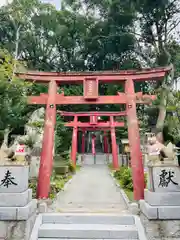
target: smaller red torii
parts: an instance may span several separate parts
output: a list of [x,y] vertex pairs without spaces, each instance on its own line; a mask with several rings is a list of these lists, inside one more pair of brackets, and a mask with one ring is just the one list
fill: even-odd
[[109,131],[112,129],[105,127],[107,128],[97,128],[99,129],[95,128],[90,128],[91,127],[87,128],[80,128],[79,131],[82,131],[82,150],[81,148],[83,155],[85,152],[85,132],[88,131],[94,131],[92,132],[99,131],[104,131],[104,141],[103,139],[104,145],[104,153],[109,154],[109,150],[108,143],[107,134],[106,136],[107,131]]
[[[115,128],[118,127],[124,127],[124,122],[118,122],[114,121],[114,117],[117,116],[125,116],[126,112],[125,111],[121,112],[88,112],[90,113],[82,112],[75,113],[73,112],[68,112],[58,111],[56,112],[60,114],[63,116],[73,116],[75,120],[64,124],[67,127],[73,127],[72,143],[71,158],[72,161],[75,166],[76,162],[77,144],[77,137],[78,127],[82,129],[107,129],[105,128],[110,129],[111,133],[112,149],[113,165],[114,169],[118,169],[118,155],[117,150],[116,137]],[[78,117],[82,117],[83,116],[89,116],[91,121],[87,122],[80,122],[78,121]],[[110,121],[102,122],[103,121],[98,122],[98,117],[100,116],[106,116],[110,117]],[[83,133],[82,143],[83,151],[84,149],[84,143],[85,139]],[[107,139],[103,139],[106,141],[107,143]],[[105,145],[106,147],[106,142]]]
[[[73,165],[76,165],[77,144],[77,136],[78,128],[82,129],[83,130],[93,130],[101,129],[105,130],[106,129],[111,131],[112,150],[113,164],[114,169],[116,169],[119,167],[118,164],[118,156],[116,140],[115,128],[118,127],[123,127],[125,126],[124,122],[120,122],[114,121],[114,117],[119,116],[125,116],[126,112],[125,111],[121,112],[88,112],[90,113],[82,112],[76,112],[78,113],[72,112],[68,112],[58,111],[56,112],[60,114],[63,116],[73,116],[74,120],[65,124],[66,127],[73,127],[72,143],[71,158]],[[89,122],[82,122],[78,121],[78,117],[82,117],[83,116],[87,116],[91,117]],[[103,121],[98,122],[98,117],[100,116],[106,116],[110,117],[110,121],[103,122]],[[82,144],[83,150],[84,152],[84,143],[85,139],[83,134],[82,140]],[[107,139],[103,139],[105,140],[105,151],[107,151]]]

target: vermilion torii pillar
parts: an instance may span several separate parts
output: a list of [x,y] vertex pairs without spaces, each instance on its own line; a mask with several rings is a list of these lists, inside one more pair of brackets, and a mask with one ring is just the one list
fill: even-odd
[[48,196],[50,189],[50,179],[52,170],[53,158],[54,138],[54,128],[56,121],[56,101],[55,97],[57,93],[57,85],[55,81],[51,81],[49,84],[48,98],[46,108],[45,118],[44,129],[44,135],[42,144],[41,159],[39,173],[39,179],[37,189],[37,191],[39,198],[48,198]]
[[108,150],[108,141],[106,133],[106,131],[104,131],[103,141],[104,145],[104,153],[108,154],[109,153]]
[[96,137],[93,133],[92,137],[91,141],[92,139],[92,154],[94,158],[94,162],[95,164],[96,152],[96,146],[95,148],[96,144]]
[[82,154],[86,153],[85,152],[85,130],[83,130],[82,133],[82,146],[81,151],[82,149]]
[[74,125],[72,137],[72,145],[71,156],[71,160],[74,166],[76,165],[76,161],[77,149],[77,140],[78,128],[77,124],[78,120],[77,116],[74,116]]
[[114,121],[114,117],[112,116],[110,116],[111,133],[111,137],[112,153],[113,161],[114,165],[114,169],[118,169],[119,166],[118,161],[118,155],[117,148],[116,137],[115,130]]
[[[139,139],[139,133],[137,125],[133,121],[137,121],[136,111],[135,113],[136,104],[146,104],[148,98],[153,100],[155,96],[151,96],[134,93],[132,86],[134,81],[146,81],[148,80],[161,81],[171,69],[170,67],[164,67],[166,68],[148,69],[140,71],[135,71],[99,72],[66,73],[44,72],[38,72],[16,73],[17,77],[29,81],[49,84],[49,90],[48,94],[40,94],[40,96],[30,96],[28,99],[28,103],[42,105],[46,105],[46,113],[44,131],[44,137],[43,141],[40,166],[38,184],[38,191],[37,198],[47,198],[49,193],[53,154],[53,148],[55,120],[55,105],[84,104],[126,104],[128,108],[128,116],[127,116],[129,125],[134,126],[134,130],[129,130],[128,132],[130,140],[131,150],[131,157],[133,177],[134,195],[135,200],[143,199],[144,185],[144,180],[142,176],[142,171],[137,170],[138,166],[141,170],[143,167],[142,159],[139,158],[140,154],[139,148],[132,138]],[[114,83],[119,82],[125,83],[126,89],[126,93],[119,93],[114,96],[99,96],[98,91],[99,83]],[[83,84],[84,94],[83,96],[64,96],[64,94],[57,94],[56,84],[68,84],[74,83],[79,84]],[[127,89],[130,85],[130,90]],[[137,140],[138,144],[140,140]],[[137,162],[138,160],[138,164],[134,164]],[[132,106],[132,109],[129,107]]]
[[126,106],[127,115],[128,135],[131,158],[131,168],[133,169],[132,173],[134,193],[134,199],[143,199],[144,197],[144,191],[141,190],[144,189],[144,167],[142,163],[143,162],[142,157],[142,155],[140,147],[140,141],[139,126],[137,118],[136,108],[136,104],[134,100],[134,92],[135,94],[134,87],[134,83],[132,79],[128,79],[125,83],[125,92],[128,96],[128,100]]

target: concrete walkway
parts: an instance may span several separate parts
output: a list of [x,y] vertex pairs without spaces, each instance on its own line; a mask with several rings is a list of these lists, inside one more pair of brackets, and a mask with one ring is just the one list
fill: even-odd
[[108,169],[106,165],[91,165],[87,166],[83,166],[79,172],[74,176],[72,180],[68,185],[66,189],[58,194],[57,198],[52,205],[50,211],[57,212],[98,212],[105,213],[110,212],[123,213],[127,212],[126,205],[119,191],[109,173]]

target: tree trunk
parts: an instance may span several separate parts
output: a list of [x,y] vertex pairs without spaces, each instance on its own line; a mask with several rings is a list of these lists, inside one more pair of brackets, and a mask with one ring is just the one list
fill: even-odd
[[162,89],[161,92],[160,100],[159,113],[157,121],[156,126],[157,129],[161,129],[163,128],[166,116],[166,112],[167,98],[167,91],[164,89]]
[[168,98],[170,98],[170,92],[173,86],[174,82],[174,66],[171,62],[170,67],[171,65],[171,71],[169,75],[167,77],[167,81],[166,83],[164,82],[161,89],[160,100],[159,112],[158,119],[156,124],[156,128],[161,129],[163,128],[165,122],[166,114],[166,109],[168,101]]
[[1,149],[7,149],[8,147],[8,138],[11,131],[9,128],[6,128],[4,131],[4,138],[3,142],[1,146]]
[[13,77],[15,74],[17,66],[17,62],[18,58],[19,47],[20,33],[21,25],[17,28],[16,33],[16,39],[15,48],[15,52],[14,56],[15,60],[13,68]]

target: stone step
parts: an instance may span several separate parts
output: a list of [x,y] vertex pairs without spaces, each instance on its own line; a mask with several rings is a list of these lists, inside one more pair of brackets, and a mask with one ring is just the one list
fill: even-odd
[[[38,240],[62,240],[62,238],[38,238]],[[90,240],[86,238],[87,239],[76,239],[71,238],[67,239],[64,240],[68,240]],[[101,239],[104,240],[114,240],[112,239]],[[130,240],[130,239],[120,239],[123,240]],[[131,240],[134,240],[132,238]]]
[[45,223],[64,224],[103,224],[122,225],[134,225],[135,223],[134,217],[129,215],[112,215],[88,214],[77,214],[77,213],[73,215],[72,213],[68,214],[67,213],[65,214],[53,213],[51,214],[44,214],[42,218],[42,222]]
[[82,239],[131,239],[131,240],[135,239],[139,239],[137,229],[135,225],[119,225],[97,224],[42,224],[39,229],[38,237],[41,238],[58,238],[63,239],[61,238]]

